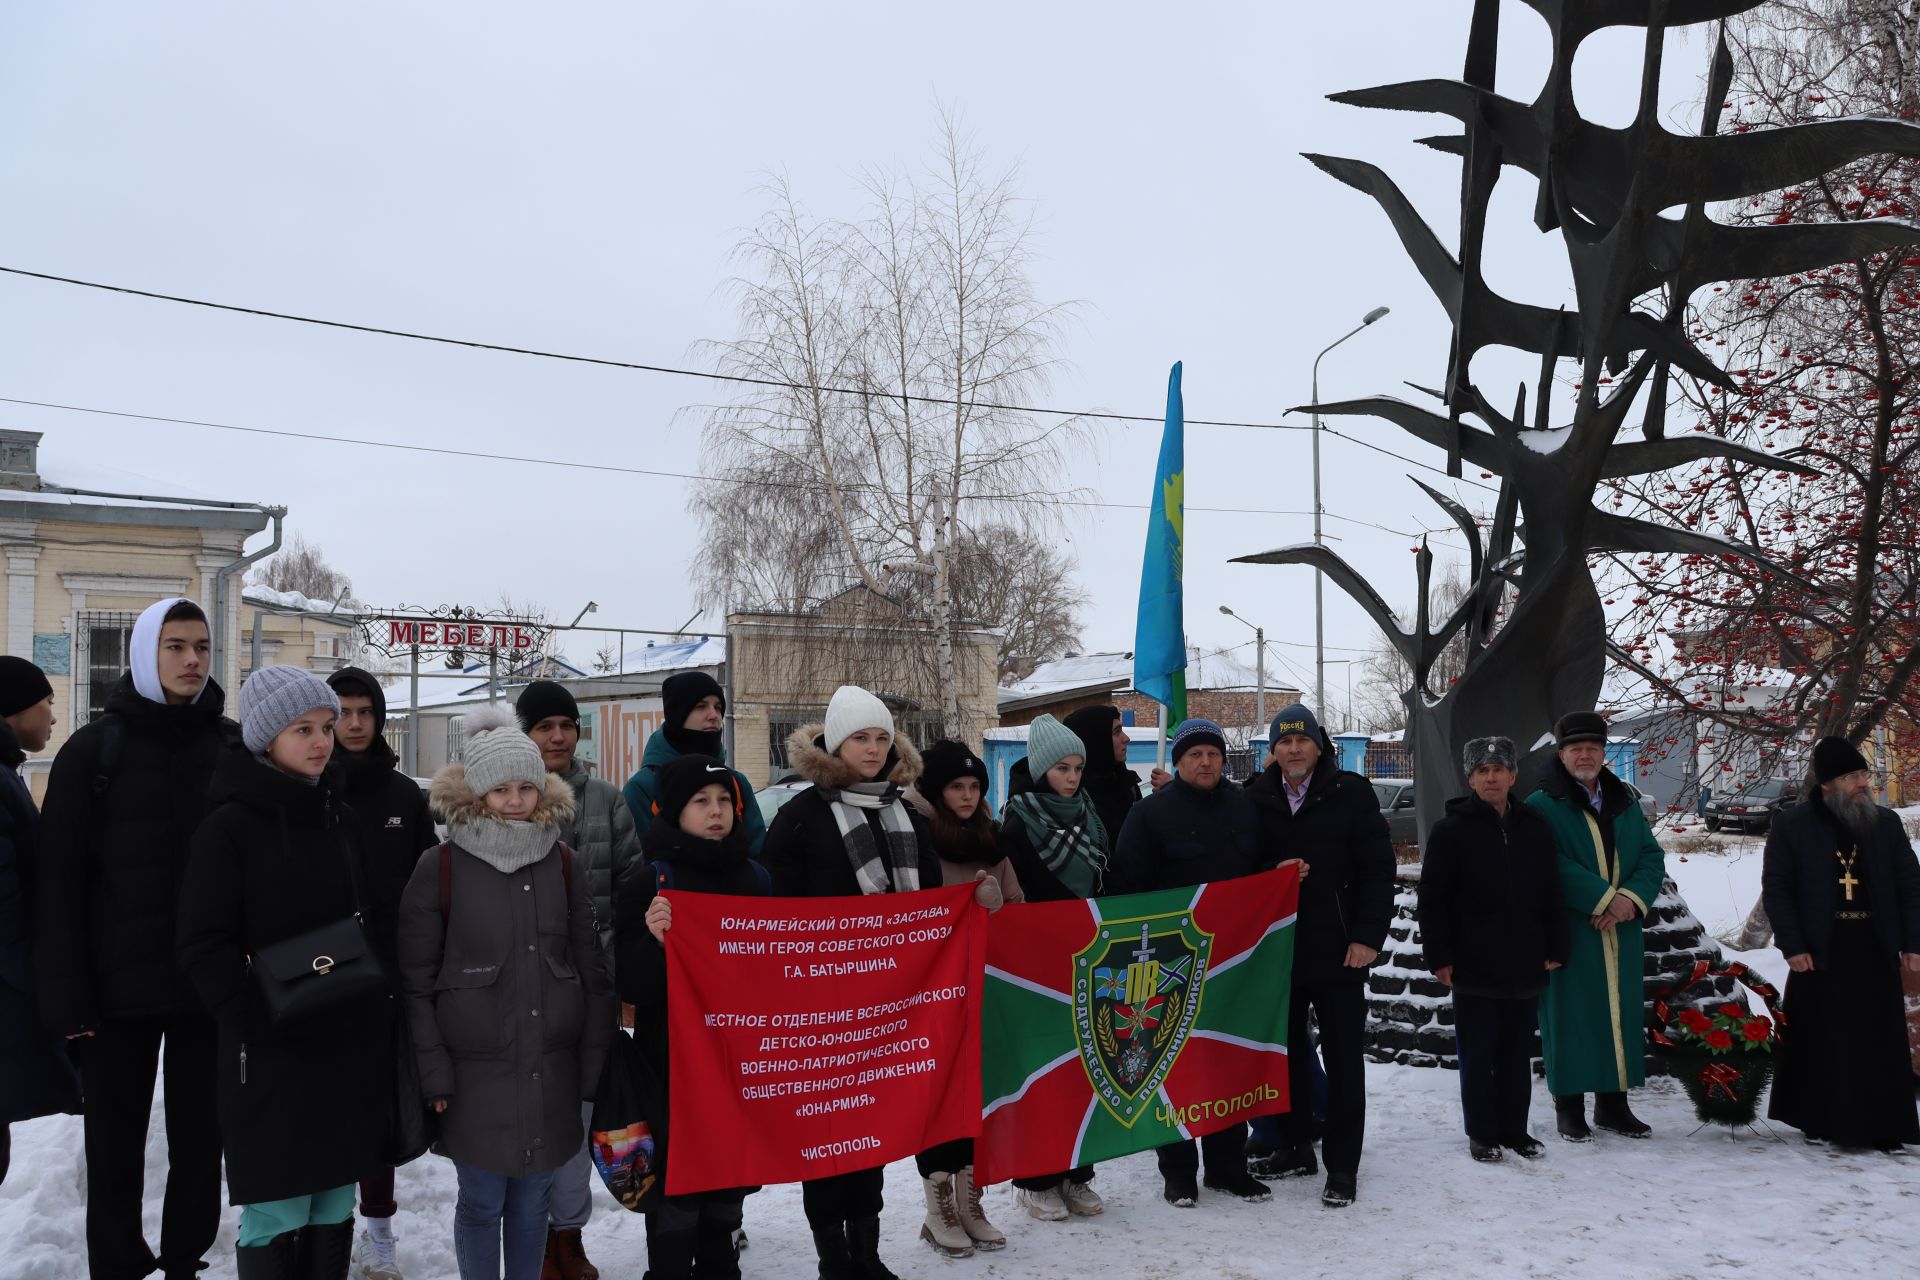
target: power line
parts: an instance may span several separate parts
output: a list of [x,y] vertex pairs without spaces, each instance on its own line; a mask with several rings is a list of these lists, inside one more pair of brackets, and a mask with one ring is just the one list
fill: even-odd
[[[816,485],[803,482],[706,475],[607,463],[592,463],[278,429],[249,426],[0,396],[0,402],[32,407],[315,442],[575,470],[767,488],[812,490]],[[1146,511],[1150,504],[997,494],[966,495],[977,500],[1020,504]],[[1310,516],[1312,512],[1271,509],[1188,506],[1186,511],[1203,513],[1281,516]],[[1421,536],[1367,521],[1323,512],[1327,518],[1404,537]],[[842,486],[849,489],[903,496],[871,484],[856,482]],[[1456,533],[1452,527],[1422,532]]]
[[[899,400],[923,404],[1133,423],[1162,424],[1165,416],[1132,415],[1090,410],[1068,410],[1037,406],[997,405],[924,395],[877,393],[869,389],[819,385],[549,351],[313,317],[163,293],[0,265],[0,273],[114,293],[232,313],[451,346],[606,367],[783,389]],[[1323,433],[1492,493],[1492,487],[1449,475],[1442,469],[1322,425]],[[1286,431],[1313,431],[1311,424],[1186,419],[1184,425]]]

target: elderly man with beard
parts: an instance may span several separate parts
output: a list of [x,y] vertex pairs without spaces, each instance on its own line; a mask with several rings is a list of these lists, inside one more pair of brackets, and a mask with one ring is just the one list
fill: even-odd
[[1769,1116],[1800,1129],[1810,1143],[1828,1141],[1897,1153],[1905,1143],[1920,1142],[1900,969],[1920,970],[1920,864],[1897,816],[1872,798],[1873,775],[1859,751],[1844,739],[1830,736],[1816,743],[1813,754],[1814,785],[1806,800],[1775,820],[1765,850],[1762,899],[1791,972],[1786,986],[1786,1031],[1769,1109]]
[[1632,791],[1604,766],[1608,727],[1602,716],[1590,711],[1567,713],[1554,727],[1557,755],[1541,788],[1526,800],[1553,825],[1562,901],[1568,916],[1570,940],[1566,965],[1552,973],[1539,1012],[1547,1084],[1554,1098],[1559,1136],[1573,1143],[1592,1140],[1585,1113],[1585,1093],[1595,1093],[1593,1125],[1628,1138],[1648,1138],[1652,1131],[1628,1109],[1626,1090],[1644,1084],[1644,921],[1664,882],[1664,855]]

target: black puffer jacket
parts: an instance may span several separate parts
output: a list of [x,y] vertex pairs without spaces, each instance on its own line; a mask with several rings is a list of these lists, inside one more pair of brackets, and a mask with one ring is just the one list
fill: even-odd
[[[211,680],[196,703],[169,706],[140,696],[128,674],[115,687],[100,718],[76,730],[54,759],[43,811],[37,898],[36,970],[44,1019],[63,1035],[95,1027],[107,1016],[166,1016],[195,1004],[176,961],[175,926],[180,886],[194,833],[208,809],[209,785],[221,756],[243,752],[237,724],[223,718],[224,694]],[[120,740],[106,796],[96,795],[96,782],[103,774],[103,746],[114,733]]]
[[[776,897],[861,896],[862,890],[830,804],[821,787],[838,788],[857,782],[850,768],[824,748],[821,725],[809,725],[797,731],[788,742],[792,767],[815,785],[782,805],[767,832],[760,859],[772,875]],[[902,799],[919,841],[919,889],[942,886],[943,873],[926,818]],[[918,777],[921,758],[909,742],[896,738],[894,751],[881,775],[904,789]],[[866,815],[878,848],[886,848],[886,835],[877,810]]]
[[81,1108],[77,1080],[60,1038],[46,1029],[40,1017],[32,969],[32,893],[39,820],[28,789],[16,771],[25,756],[11,727],[0,719],[0,1125],[58,1112],[75,1113]]
[[1417,908],[1424,956],[1431,971],[1452,966],[1454,988],[1468,994],[1507,997],[1536,995],[1547,986],[1546,961],[1567,962],[1569,919],[1561,898],[1555,837],[1550,823],[1532,807],[1511,799],[1503,816],[1474,794],[1450,799],[1444,816],[1432,829],[1423,853]]
[[351,861],[361,855],[352,825],[326,786],[306,783],[241,753],[222,760],[213,785],[214,808],[195,835],[179,908],[179,962],[219,1025],[218,1106],[230,1200],[247,1205],[309,1194],[357,1182],[381,1168],[391,1059],[381,1034],[388,998],[383,992],[284,1027],[270,1027],[247,958],[262,947],[339,921],[354,913],[356,898]]
[[1158,792],[1135,805],[1119,834],[1104,885],[1106,894],[1122,894],[1218,882],[1270,869],[1277,864],[1263,846],[1260,818],[1246,790],[1223,778],[1213,789],[1202,790],[1177,777]]
[[[377,730],[367,750],[356,755],[338,749],[328,767],[327,784],[347,805],[365,856],[364,869],[373,937],[383,965],[397,979],[397,931],[400,898],[421,853],[439,842],[430,808],[419,784],[399,770],[398,756]],[[384,697],[372,676],[348,667],[335,676],[358,674],[360,685],[370,690],[377,723],[383,727],[386,715]]]
[[1272,865],[1300,857],[1310,871],[1301,884],[1292,976],[1296,986],[1335,980],[1362,981],[1367,971],[1344,965],[1348,945],[1358,943],[1378,951],[1383,947],[1395,906],[1395,858],[1376,792],[1364,777],[1338,769],[1330,753],[1320,757],[1298,814],[1292,811],[1284,791],[1283,773],[1272,764],[1249,784],[1248,791],[1259,809]]
[[[1765,848],[1762,879],[1763,902],[1782,955],[1812,954],[1816,972],[1828,963],[1834,927],[1834,912],[1844,905],[1837,852],[1841,846],[1841,824],[1817,795],[1785,811],[1773,824]],[[1900,953],[1920,954],[1920,864],[1896,814],[1882,806],[1871,838],[1861,843],[1856,855],[1865,884],[1855,904],[1871,911],[1874,932],[1889,963],[1896,963]]]

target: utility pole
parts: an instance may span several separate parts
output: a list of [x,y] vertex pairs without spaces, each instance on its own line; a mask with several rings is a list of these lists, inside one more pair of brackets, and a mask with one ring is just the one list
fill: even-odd
[[[1331,343],[1317,355],[1312,367],[1311,396],[1313,406],[1312,429],[1312,452],[1314,545],[1323,546],[1320,449],[1321,427],[1317,374],[1320,361],[1328,352],[1388,314],[1389,308],[1381,305],[1368,312],[1359,325]],[[1315,566],[1315,714],[1321,716],[1326,714],[1324,672],[1325,659],[1323,590],[1324,575],[1321,569]]]

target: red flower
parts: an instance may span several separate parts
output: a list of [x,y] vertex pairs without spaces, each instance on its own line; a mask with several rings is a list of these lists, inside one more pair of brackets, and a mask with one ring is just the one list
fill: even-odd
[[1772,1025],[1769,1019],[1763,1017],[1750,1020],[1743,1024],[1742,1031],[1746,1040],[1750,1042],[1764,1042],[1770,1038],[1772,1030]]
[[1730,1033],[1722,1029],[1716,1029],[1706,1034],[1705,1039],[1709,1047],[1717,1051],[1731,1048],[1733,1042]]
[[1750,1012],[1745,1005],[1737,1003],[1727,1003],[1720,1006],[1718,1011],[1720,1015],[1735,1019],[1744,1020],[1750,1016]]
[[1681,1020],[1688,1030],[1698,1034],[1704,1035],[1712,1025],[1711,1020],[1696,1008],[1689,1008],[1682,1011],[1680,1015]]

